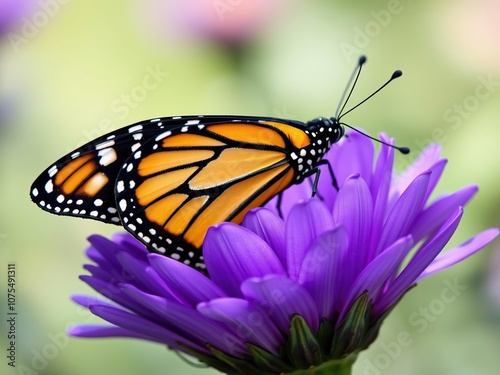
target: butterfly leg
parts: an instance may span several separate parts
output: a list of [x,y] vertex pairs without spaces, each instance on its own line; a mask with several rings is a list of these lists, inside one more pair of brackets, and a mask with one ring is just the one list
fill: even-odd
[[[335,174],[331,165],[329,161],[325,159],[323,159],[318,162],[318,166],[321,165],[326,165],[330,174],[332,180],[332,184],[334,188],[338,191],[339,189]],[[319,179],[320,171],[319,167],[316,167],[312,172],[317,174],[316,175],[313,185],[313,194],[315,193]],[[314,171],[317,170],[317,172]]]
[[282,191],[280,194],[279,192],[277,199],[276,208],[278,212],[279,217],[282,219],[284,218],[281,207],[283,194]]

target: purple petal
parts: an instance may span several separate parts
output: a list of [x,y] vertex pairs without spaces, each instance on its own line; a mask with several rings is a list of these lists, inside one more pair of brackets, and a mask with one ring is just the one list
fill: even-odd
[[297,280],[303,258],[312,242],[321,234],[328,230],[333,229],[333,220],[332,216],[324,204],[319,199],[311,199],[307,201],[297,203],[292,209],[287,219],[285,228],[286,234],[287,269],[290,278]]
[[441,254],[439,254],[418,278],[417,282],[433,274],[449,267],[459,262],[468,257],[487,245],[497,237],[499,233],[499,231],[496,227],[482,232],[473,237],[462,244]]
[[154,272],[147,272],[148,269],[153,270],[146,258],[146,261],[140,261],[128,253],[122,252],[115,255],[116,257],[122,267],[122,273],[124,282],[132,284],[149,293],[164,296],[171,296],[170,292],[161,278]]
[[311,296],[304,288],[294,281],[286,277],[273,275],[269,275],[262,278],[252,278],[245,281],[242,285],[242,292],[247,299],[258,304],[258,305],[274,322],[283,334],[289,334],[291,318],[295,315],[299,315],[303,317],[313,331],[317,331],[319,325],[318,312],[314,301]]
[[283,344],[284,339],[277,328],[264,311],[255,304],[245,300],[237,298],[222,298],[198,304],[198,311],[209,318],[225,323],[242,341],[252,343],[268,351],[273,354],[278,355],[280,346]]
[[119,306],[109,301],[106,301],[93,296],[89,296],[85,295],[76,294],[71,296],[71,299],[76,303],[82,306],[83,307],[88,308],[93,305],[106,305],[112,307],[119,307]]
[[124,285],[122,289],[126,295],[135,300],[135,301],[151,311],[149,320],[162,321],[162,326],[192,342],[203,347],[207,342],[220,349],[233,355],[239,356],[247,352],[246,346],[235,336],[226,331],[223,325],[206,317],[192,308],[175,303],[170,302],[163,298],[144,293],[131,285]]
[[459,207],[444,225],[436,236],[430,240],[419,249],[408,264],[403,270],[389,286],[382,297],[379,300],[374,307],[374,314],[378,315],[382,313],[395,303],[410,286],[414,284],[418,277],[436,257],[449,240],[457,228],[463,213],[462,207]]
[[318,307],[319,318],[330,318],[344,300],[346,296],[346,290],[349,284],[346,278],[350,273],[350,269],[346,266],[349,257],[348,248],[348,237],[345,228],[341,226],[333,230],[322,234],[313,244],[310,251],[306,255],[302,264],[298,280],[300,284],[310,293]]
[[[374,174],[370,188],[374,203],[372,229],[372,233],[369,250],[365,250],[367,253],[366,259],[374,259],[382,230],[384,221],[386,217],[389,194],[392,178],[394,159],[394,149],[386,145],[382,145],[377,161]],[[388,138],[385,134],[382,134],[380,139],[386,143],[393,144],[393,140]]]
[[199,346],[184,339],[184,338],[153,322],[120,309],[104,306],[95,305],[90,307],[92,313],[113,324],[126,329],[146,336],[153,340],[162,342],[174,349],[181,349],[180,343],[193,348],[207,354],[210,352],[203,346]]
[[285,226],[284,221],[270,210],[260,208],[259,209],[252,210],[247,213],[243,221],[242,225],[256,234],[264,240],[274,251],[277,255],[283,266],[286,267],[285,231]]
[[394,183],[391,187],[390,195],[394,194],[398,196],[405,190],[406,190],[416,177],[432,168],[434,164],[438,161],[441,151],[441,146],[437,144],[431,144],[423,150],[416,160],[404,171],[396,178]]
[[[282,192],[283,198],[280,206],[284,219],[288,216],[291,209],[296,203],[302,200],[305,200],[310,198],[312,194],[312,189],[310,181],[306,180],[302,182],[302,183],[290,186],[286,190]],[[279,214],[277,209],[278,195],[269,201],[264,207],[268,209],[277,215]],[[320,178],[320,186],[323,179],[325,178]],[[322,176],[327,176],[327,175],[322,172]],[[330,188],[331,190],[331,183]]]
[[341,147],[338,147],[336,153],[331,161],[339,186],[342,186],[344,181],[352,174],[359,174],[370,186],[373,165],[374,149],[373,142],[367,137],[354,131],[348,131],[347,136],[342,141]]
[[349,292],[348,297],[339,318],[339,325],[357,298],[365,292],[368,292],[369,297],[373,298],[377,293],[380,287],[382,287],[390,275],[394,273],[413,246],[413,241],[411,236],[406,236],[397,241],[374,259],[362,272],[355,281]]
[[153,338],[147,335],[145,335],[112,325],[103,325],[105,324],[97,325],[98,324],[92,325],[78,325],[70,327],[67,331],[67,334],[75,337],[96,338],[122,337],[156,341],[156,342],[163,343],[163,340],[153,340]]
[[267,243],[256,234],[247,229],[231,223],[223,223],[212,227],[208,230],[203,247],[203,253],[206,266],[212,280],[224,291],[230,296],[241,296],[240,284],[249,277],[258,277],[270,274],[277,274],[284,275],[285,271],[277,256]]
[[426,193],[430,176],[430,171],[420,175],[412,182],[395,203],[385,222],[379,242],[378,247],[377,254],[393,243],[397,239],[407,235],[409,228],[413,221],[424,205],[424,200]]
[[333,218],[335,227],[341,225],[345,227],[349,240],[349,251],[350,255],[348,264],[343,264],[349,269],[352,276],[352,280],[357,276],[362,268],[369,262],[367,249],[369,249],[372,226],[373,214],[373,204],[371,195],[368,187],[364,180],[357,174],[347,179],[342,187],[339,191],[333,209]]
[[424,238],[435,234],[435,233],[459,206],[463,206],[476,194],[478,187],[475,185],[463,188],[455,193],[449,195],[438,200],[425,209],[418,215],[411,228],[410,231],[416,243]]
[[149,254],[150,262],[154,269],[163,280],[177,300],[187,305],[195,307],[198,303],[225,296],[224,292],[211,280],[196,270],[174,259],[157,254]]
[[430,196],[434,190],[440,179],[447,163],[447,159],[441,159],[436,162],[429,170],[431,173],[429,183],[424,201],[427,201]]

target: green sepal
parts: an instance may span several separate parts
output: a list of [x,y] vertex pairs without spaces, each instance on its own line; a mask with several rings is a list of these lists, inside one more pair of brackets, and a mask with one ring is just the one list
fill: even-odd
[[286,344],[287,355],[289,360],[295,368],[308,368],[320,364],[325,360],[319,343],[315,335],[302,316],[294,315],[291,321],[290,333],[288,342]]
[[272,373],[279,373],[292,371],[293,367],[281,359],[272,354],[267,351],[252,344],[246,344],[251,353],[255,364],[258,368],[264,371],[268,371]]
[[334,336],[334,325],[330,321],[326,319],[322,319],[318,331],[317,336],[318,342],[325,356],[325,358],[328,357],[331,350],[332,341]]
[[226,372],[229,374],[259,375],[273,375],[273,373],[265,372],[253,365],[252,357],[246,356],[242,359],[233,357],[227,354],[212,346],[208,345],[208,349],[213,353],[215,357],[232,367],[231,372]]
[[183,345],[180,342],[179,345],[183,348],[184,352],[196,358],[200,361],[226,374],[241,374],[240,372],[235,370],[234,367],[219,359],[213,356],[208,355],[190,347]]
[[364,340],[366,333],[370,327],[370,316],[371,308],[368,297],[368,292],[365,292],[356,300],[335,333],[332,343],[332,349],[330,353],[330,358],[339,358],[347,354],[359,351],[360,345]]
[[318,366],[309,368],[308,369],[298,370],[288,373],[281,375],[351,375],[352,367],[356,359],[357,355],[351,355],[341,359],[331,360],[325,362]]

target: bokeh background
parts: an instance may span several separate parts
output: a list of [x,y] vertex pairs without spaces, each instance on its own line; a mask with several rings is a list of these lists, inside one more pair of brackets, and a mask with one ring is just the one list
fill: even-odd
[[[74,323],[98,321],[70,301],[69,294],[93,292],[77,278],[85,261],[86,237],[92,233],[111,234],[120,228],[95,222],[46,214],[29,201],[29,187],[38,174],[56,159],[85,142],[114,129],[151,117],[187,114],[252,114],[308,120],[320,115],[332,116],[345,83],[361,53],[369,57],[354,97],[355,103],[381,84],[396,68],[405,71],[403,77],[344,119],[354,126],[360,126],[375,136],[383,130],[413,150],[409,157],[396,156],[401,169],[430,142],[439,142],[449,162],[437,193],[449,192],[475,182],[481,187],[478,195],[466,209],[462,223],[451,245],[460,243],[483,229],[499,225],[500,105],[500,2],[496,0],[385,0],[381,1],[209,0],[110,0],[105,2],[74,0],[0,0],[0,307],[0,374],[212,374],[216,371],[196,369],[159,344],[123,339],[87,340],[66,337],[65,329]],[[466,261],[423,282],[406,296],[383,326],[378,341],[361,354],[353,374],[495,374],[500,366],[500,245],[498,241]],[[6,267],[13,262],[17,264],[17,369],[8,368],[6,356]],[[444,301],[441,292],[455,284],[453,301]],[[405,346],[396,344],[403,334]]]

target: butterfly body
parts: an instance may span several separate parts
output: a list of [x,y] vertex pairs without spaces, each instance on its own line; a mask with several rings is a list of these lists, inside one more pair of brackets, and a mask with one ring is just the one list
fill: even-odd
[[52,213],[93,219],[122,226],[153,251],[163,253],[199,268],[203,267],[200,247],[208,227],[223,221],[241,222],[245,213],[252,208],[260,206],[292,184],[298,183],[312,174],[332,144],[340,139],[344,132],[342,126],[333,118],[317,118],[307,123],[268,117],[240,116],[178,116],[143,121],[102,136],[61,158],[38,177],[31,189],[31,198],[41,208]]

